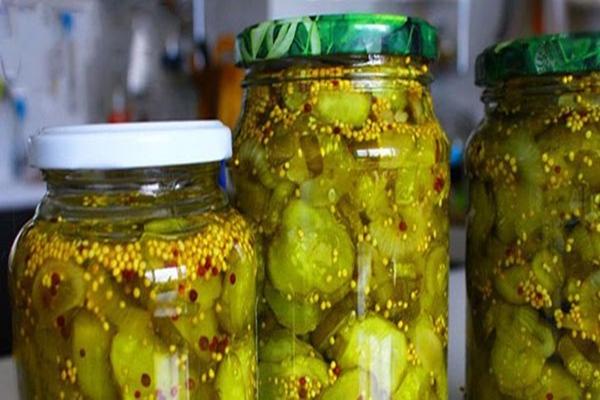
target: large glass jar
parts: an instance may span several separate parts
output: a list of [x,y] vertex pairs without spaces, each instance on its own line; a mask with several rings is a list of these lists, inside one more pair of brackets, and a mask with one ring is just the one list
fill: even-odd
[[484,86],[485,118],[470,140],[467,158],[470,183],[470,211],[468,217],[467,281],[469,308],[468,339],[468,399],[600,399],[600,59],[598,55],[600,34],[581,35],[558,35],[519,40],[494,46],[484,52],[477,61],[477,84]]
[[218,185],[219,161],[231,156],[231,138],[229,130],[216,121],[82,126],[48,129],[31,139],[31,163],[43,171],[48,190],[33,219],[21,232],[11,255],[10,282],[13,314],[14,354],[18,365],[21,396],[25,399],[255,399],[255,281],[257,266],[251,231],[242,217],[228,206],[227,197]]
[[446,399],[448,233],[447,200],[449,185],[448,142],[434,114],[428,86],[431,78],[428,65],[436,56],[436,31],[423,21],[401,16],[367,15],[334,15],[263,23],[247,29],[237,38],[241,64],[248,67],[243,114],[234,142],[232,170],[237,192],[237,205],[253,221],[262,237],[265,270],[260,284],[259,317],[259,390],[261,399]]

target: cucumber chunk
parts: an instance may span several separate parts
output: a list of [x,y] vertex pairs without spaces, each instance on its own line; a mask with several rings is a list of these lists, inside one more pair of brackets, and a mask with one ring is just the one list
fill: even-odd
[[302,201],[295,200],[291,202],[284,212],[282,226],[269,249],[267,270],[273,286],[283,294],[290,294],[294,296],[304,296],[315,293],[329,295],[342,291],[347,294],[353,270],[354,250],[353,244],[343,225],[337,222],[328,210],[322,210],[314,208]]
[[289,295],[289,299],[271,286],[267,285],[264,290],[264,294],[267,301],[274,313],[279,323],[290,330],[295,334],[302,335],[310,332],[314,330],[320,321],[322,313],[318,303],[311,303],[302,300],[294,299]]
[[296,356],[313,356],[317,354],[311,345],[298,339],[291,331],[281,329],[271,333],[264,344],[260,345],[259,350],[259,357],[261,362],[278,363]]
[[376,315],[368,315],[363,319],[350,321],[348,326],[340,331],[336,343],[335,357],[342,369],[351,369],[357,367],[365,369],[372,375],[376,376],[379,390],[389,395],[397,389],[404,375],[408,362],[408,355],[406,337],[390,322]]
[[93,400],[113,399],[117,398],[117,391],[114,385],[110,368],[109,356],[112,337],[111,333],[103,328],[101,321],[96,318],[93,314],[85,311],[78,312],[73,321],[72,332],[72,358],[77,369],[78,384],[87,397]]
[[33,284],[32,293],[33,306],[39,318],[46,323],[53,324],[59,316],[64,316],[67,312],[83,305],[86,289],[83,274],[83,270],[73,263],[52,259],[48,259],[39,269],[36,274]]
[[259,398],[267,400],[278,400],[283,399],[309,397],[315,398],[328,385],[329,379],[327,366],[324,361],[314,357],[306,356],[295,356],[276,363],[263,362],[259,363]]
[[327,123],[338,123],[355,127],[360,127],[365,123],[369,115],[371,108],[371,94],[349,91],[344,92],[328,90],[321,90],[318,94],[315,112],[320,118]]
[[254,325],[256,309],[256,286],[257,268],[255,254],[244,254],[240,251],[234,250],[230,256],[230,268],[227,272],[224,281],[222,293],[219,302],[222,308],[217,314],[221,326],[230,334],[240,333],[248,329]]
[[256,397],[256,384],[255,380],[256,368],[256,354],[255,350],[254,339],[249,335],[240,338],[234,342],[229,353],[225,356],[218,369],[215,385],[220,400],[254,400]]

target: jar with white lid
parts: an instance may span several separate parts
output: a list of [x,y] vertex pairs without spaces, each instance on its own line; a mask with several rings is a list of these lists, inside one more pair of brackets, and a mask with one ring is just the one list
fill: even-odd
[[21,396],[26,399],[255,399],[254,301],[257,266],[251,230],[242,217],[229,206],[228,199],[218,182],[221,161],[231,156],[231,133],[218,121],[179,122],[76,126],[45,129],[29,141],[30,164],[42,170],[48,189],[32,221],[22,229],[11,253],[9,277],[13,317],[14,354],[18,365]]

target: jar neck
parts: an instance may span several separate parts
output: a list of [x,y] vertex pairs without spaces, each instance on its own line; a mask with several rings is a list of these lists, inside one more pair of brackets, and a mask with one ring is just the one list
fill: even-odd
[[255,64],[248,69],[246,77],[243,83],[244,87],[282,83],[293,81],[344,79],[359,81],[363,79],[371,81],[375,80],[398,79],[416,81],[426,86],[431,82],[432,78],[429,68],[429,63],[425,60],[408,56],[361,55],[351,56],[345,55],[343,56],[331,56],[296,58],[289,58],[278,60],[269,60]]
[[514,78],[492,87],[487,87],[484,91],[482,97],[488,115],[498,114],[510,115],[523,113],[548,114],[558,115],[564,112],[585,111],[600,106],[600,72],[579,75],[558,75]]
[[67,171],[47,170],[43,172],[47,187],[47,193],[38,207],[37,218],[68,220],[74,221],[87,219],[128,221],[140,219],[177,217],[224,208],[228,203],[227,196],[217,182],[221,164],[217,163],[208,164],[121,170],[85,170]]

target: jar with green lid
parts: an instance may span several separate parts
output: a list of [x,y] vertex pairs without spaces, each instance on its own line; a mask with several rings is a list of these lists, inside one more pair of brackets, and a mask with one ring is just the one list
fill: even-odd
[[470,185],[470,205],[467,234],[467,283],[469,307],[467,397],[471,399],[600,399],[600,33],[550,35],[498,44],[484,51],[477,60],[477,84],[484,87],[485,118],[470,139],[467,152],[467,166]]
[[231,157],[231,135],[228,129],[216,121],[73,126],[46,129],[30,140],[30,164],[42,170],[48,189],[32,221],[23,228],[12,250],[9,279],[13,316],[14,353],[19,373],[20,392],[23,399],[210,399],[251,400],[256,398],[255,301],[257,261],[252,232],[242,216],[232,209],[217,180],[221,160]]
[[230,166],[236,189],[236,205],[248,216],[261,236],[264,271],[259,273],[259,391],[261,399],[447,399],[446,355],[447,341],[448,228],[447,203],[449,185],[448,142],[434,114],[428,85],[431,80],[429,65],[437,57],[437,31],[423,20],[404,16],[355,14],[317,16],[266,22],[248,28],[237,37],[238,63],[247,68],[243,114],[234,139],[234,155]]

